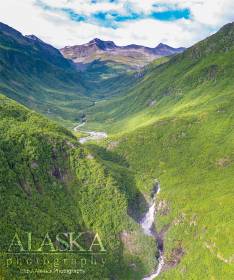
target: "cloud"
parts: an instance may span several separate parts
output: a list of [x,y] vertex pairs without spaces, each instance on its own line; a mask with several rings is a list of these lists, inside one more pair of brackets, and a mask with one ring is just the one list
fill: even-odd
[[73,0],[26,0],[22,1],[14,0],[0,1],[0,20],[18,30],[24,34],[34,34],[45,41],[59,47],[84,43],[96,37],[106,40],[114,40],[117,44],[122,45],[133,43],[151,46],[155,46],[161,42],[177,47],[182,46],[189,46],[218,30],[223,25],[228,22],[233,21],[233,14],[234,4],[233,0],[157,0],[146,0],[142,1],[136,0]]
[[121,0],[115,1],[85,1],[87,2],[81,1],[78,2],[73,0],[68,1],[60,0],[56,2],[53,0],[36,0],[35,3],[45,11],[61,12],[66,14],[71,20],[78,22],[84,21],[84,22],[102,26],[111,28],[116,29],[120,27],[122,22],[126,22],[152,18],[155,19],[167,21],[177,20],[183,18],[190,19],[190,10],[185,8],[180,9],[176,7],[171,7],[171,9],[163,4],[154,4],[153,1],[146,1],[146,5],[138,5],[140,3],[132,0],[122,1]]

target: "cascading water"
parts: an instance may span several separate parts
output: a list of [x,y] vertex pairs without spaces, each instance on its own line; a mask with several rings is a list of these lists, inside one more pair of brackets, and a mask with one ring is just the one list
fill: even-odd
[[146,277],[141,280],[152,280],[156,278],[160,273],[161,272],[164,265],[163,247],[163,243],[158,234],[153,227],[155,218],[156,210],[156,200],[157,196],[160,191],[160,183],[156,181],[156,190],[153,195],[153,202],[148,211],[143,218],[140,223],[141,226],[143,230],[146,235],[154,237],[157,243],[158,248],[159,252],[158,264],[157,268],[153,273]]

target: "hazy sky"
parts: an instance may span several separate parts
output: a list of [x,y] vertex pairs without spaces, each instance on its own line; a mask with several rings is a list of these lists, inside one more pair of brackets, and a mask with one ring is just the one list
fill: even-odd
[[153,47],[162,42],[175,47],[183,46],[187,47],[213,33],[225,24],[234,20],[234,0],[124,0],[0,0],[0,21],[13,27],[24,34],[33,34],[45,41],[57,47],[62,47],[68,45],[72,45],[85,43],[96,37],[105,40],[112,40],[120,45],[124,45],[132,43],[144,45]]

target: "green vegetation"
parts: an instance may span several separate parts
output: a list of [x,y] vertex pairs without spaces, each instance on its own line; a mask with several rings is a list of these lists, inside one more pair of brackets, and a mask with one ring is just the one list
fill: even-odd
[[79,111],[93,105],[93,100],[85,96],[86,91],[83,85],[79,74],[71,62],[63,58],[59,51],[51,46],[37,39],[32,39],[25,37],[15,30],[3,24],[0,24],[0,90],[9,97],[29,107],[61,122],[65,121],[69,124],[79,121]]
[[2,93],[20,103],[53,119],[67,127],[72,127],[78,122],[85,111],[90,107],[94,106],[95,102],[101,99],[110,97],[118,94],[132,85],[138,78],[130,67],[122,64],[109,61],[95,61],[89,65],[85,72],[79,72],[74,64],[70,61],[64,58],[58,50],[36,38],[27,38],[17,31],[1,23],[0,24],[0,89]]
[[[94,234],[99,233],[107,252],[105,266],[95,266],[88,264],[85,267],[86,274],[77,279],[108,279],[115,277],[122,279],[141,279],[154,265],[155,244],[151,239],[144,236],[136,222],[129,215],[129,199],[124,191],[124,183],[116,173],[115,168],[108,167],[94,154],[79,145],[76,138],[68,131],[34,112],[30,111],[5,97],[0,96],[0,187],[1,215],[0,219],[1,229],[0,239],[1,249],[1,277],[8,279],[34,279],[38,279],[39,275],[20,276],[19,266],[14,264],[6,268],[6,258],[5,254],[16,231],[22,237],[28,232],[33,232],[34,247],[38,248],[47,231],[52,237],[61,232],[77,232],[90,231]],[[74,275],[63,275],[63,279],[76,279],[80,276]],[[71,257],[68,253],[63,253],[58,258]],[[52,274],[49,279],[62,279]],[[89,240],[83,240],[85,245]],[[58,267],[63,270],[63,264]],[[67,267],[73,269],[78,267]],[[147,254],[144,253],[147,247]],[[134,194],[138,194],[137,189]]]
[[[218,33],[203,41],[167,62],[160,65],[151,65],[149,70],[138,84],[124,95],[98,104],[88,114],[88,127],[108,131],[111,136],[101,145],[108,150],[110,146],[115,159],[109,155],[109,162],[119,158],[128,163],[128,170],[132,173],[138,189],[148,197],[151,191],[151,183],[153,178],[158,178],[161,183],[161,191],[158,203],[157,230],[164,232],[166,270],[156,279],[217,279],[228,280],[234,278],[233,267],[233,215],[234,211],[233,202],[234,197],[233,184],[234,140],[233,119],[234,97],[234,66],[233,62],[234,48],[234,24],[229,24],[221,29]],[[106,159],[105,152],[99,149],[99,155]]]
[[[233,125],[234,90],[234,23],[223,27],[218,33],[195,45],[180,55],[155,61],[136,77],[130,72],[124,77],[124,69],[109,62],[96,61],[82,75],[84,84],[91,78],[90,85],[85,88],[87,95],[83,101],[98,101],[78,108],[79,104],[62,95],[65,106],[61,107],[61,118],[67,120],[69,124],[73,122],[75,113],[83,115],[88,119],[85,127],[108,132],[109,136],[105,141],[80,146],[74,134],[33,112],[4,97],[0,97],[0,179],[1,205],[6,205],[0,214],[1,226],[0,244],[6,244],[10,235],[14,234],[16,227],[19,232],[35,231],[37,243],[46,232],[81,231],[88,230],[94,233],[98,231],[107,248],[107,264],[103,267],[86,267],[87,272],[86,279],[102,279],[139,280],[153,270],[155,263],[154,257],[156,250],[153,238],[144,236],[136,222],[145,210],[152,190],[152,183],[157,177],[161,184],[161,191],[157,203],[157,213],[156,228],[164,238],[165,269],[157,279],[229,280],[234,278],[233,269],[233,200],[234,196],[233,187],[234,136]],[[13,277],[17,275],[16,268],[4,269],[1,276]],[[58,92],[49,90],[54,93],[50,97],[57,107]],[[71,78],[71,65],[67,65],[67,79]],[[43,108],[48,94],[41,100]],[[19,101],[24,103],[23,95],[19,95]],[[117,67],[116,74],[112,72],[111,67]],[[68,91],[59,84],[57,89]],[[29,81],[22,72],[22,79]],[[10,46],[5,44],[2,48],[6,49]],[[9,92],[4,87],[4,95]],[[65,115],[67,105],[69,114]],[[50,80],[54,77],[51,72]],[[37,93],[33,91],[30,96]]]
[[87,93],[86,94],[91,97],[98,101],[105,99],[109,99],[116,95],[120,95],[128,89],[138,80],[139,80],[140,74],[143,70],[137,72],[129,66],[111,61],[106,61],[96,60],[89,64],[85,71],[81,72],[83,82],[86,86]]
[[[217,279],[233,279],[233,254],[232,245],[234,240],[232,233],[234,229],[232,221],[233,217],[233,162],[234,158],[233,149],[233,131],[231,127],[233,121],[232,112],[226,106],[225,113],[204,114],[185,118],[170,118],[138,130],[133,133],[125,134],[122,138],[118,138],[119,144],[114,150],[116,154],[124,156],[129,165],[130,170],[134,170],[136,183],[138,187],[143,193],[150,194],[152,177],[160,180],[162,189],[158,203],[157,230],[164,230],[168,229],[165,236],[165,254],[168,267],[173,266],[180,262],[175,268],[164,273],[157,279],[209,279],[213,277]],[[108,141],[116,141],[115,138]]]
[[[90,128],[94,127],[102,130],[105,129],[113,133],[119,133],[136,129],[164,118],[180,115],[185,115],[196,114],[205,110],[212,110],[218,106],[222,109],[222,105],[230,101],[225,97],[232,98],[233,88],[233,62],[232,57],[234,52],[233,45],[233,25],[222,28],[220,32],[205,40],[199,43],[182,54],[175,56],[167,62],[159,65],[157,61],[149,67],[149,71],[146,71],[144,78],[127,92],[110,100],[99,102],[87,112],[88,119]],[[223,46],[223,41],[226,41],[226,47]],[[219,39],[222,33],[223,40]]]

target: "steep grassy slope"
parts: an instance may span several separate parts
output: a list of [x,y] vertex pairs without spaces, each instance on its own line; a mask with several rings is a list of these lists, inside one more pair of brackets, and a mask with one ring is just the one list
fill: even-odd
[[234,210],[233,206],[234,194],[233,188],[234,138],[234,118],[233,114],[234,102],[234,66],[233,62],[234,48],[234,23],[224,27],[216,34],[192,47],[182,54],[159,66],[153,65],[140,83],[123,97],[99,103],[89,115],[90,127],[105,129],[110,132],[110,138],[104,143],[104,147],[110,152],[109,156],[99,148],[91,147],[110,163],[114,160],[112,154],[125,160],[128,164],[129,172],[133,172],[137,187],[148,197],[152,187],[151,183],[153,178],[158,178],[161,183],[161,191],[158,203],[156,229],[164,235],[165,249],[165,271],[156,279],[184,279],[188,280],[213,279],[229,280],[234,278],[233,231]]
[[[130,215],[132,207],[129,202],[134,201],[139,194],[133,183],[129,184],[132,188],[131,196],[126,191],[123,179],[126,175],[123,163],[113,166],[108,166],[94,154],[79,145],[76,138],[68,131],[52,122],[5,97],[0,96],[0,219],[1,268],[0,276],[6,279],[54,279],[140,279],[151,270],[155,264],[154,257],[156,250],[154,242],[143,235],[138,225]],[[74,254],[67,252],[62,252],[56,255],[52,253],[45,256],[50,259],[50,263],[41,263],[44,255],[26,255],[22,251],[20,255],[11,254],[6,255],[15,232],[19,235],[25,247],[27,243],[26,236],[27,232],[32,232],[33,251],[39,247],[47,232],[54,240],[56,233],[67,232],[84,232],[89,231],[91,236],[97,232],[100,236],[107,251],[104,256],[93,255],[98,261],[97,265],[90,263],[90,255]],[[63,274],[23,273],[25,268],[30,270],[35,269],[82,269],[81,274]],[[82,246],[90,246],[90,237],[82,239]],[[64,263],[64,258],[74,259],[74,255],[77,260],[76,264],[70,262]],[[33,259],[33,264],[25,264],[25,257]],[[81,267],[80,258],[87,258],[87,263]],[[101,265],[102,256],[105,258],[105,264]],[[15,246],[13,252],[19,251],[19,247]],[[39,264],[34,260],[35,256],[39,258]],[[21,264],[15,262],[17,256]],[[45,251],[52,247],[47,245]],[[128,177],[131,183],[131,178],[128,173]],[[56,241],[52,244],[56,246]]]
[[184,52],[184,53],[171,58],[168,62],[158,65],[157,61],[151,66],[143,79],[139,82],[130,90],[121,96],[111,100],[101,102],[91,109],[90,114],[90,126],[101,127],[114,132],[128,131],[162,118],[179,114],[190,114],[190,112],[198,112],[208,107],[213,108],[215,104],[221,108],[227,94],[232,99],[233,85],[233,62],[234,46],[233,37],[234,23],[223,27],[221,31]]
[[137,130],[133,133],[126,133],[123,137],[110,139],[106,147],[116,147],[112,149],[113,153],[123,157],[129,163],[129,170],[134,171],[136,183],[139,189],[147,195],[151,193],[151,182],[153,178],[158,178],[161,183],[161,192],[158,203],[157,230],[165,232],[165,244],[166,268],[174,268],[164,273],[157,279],[217,279],[233,279],[233,273],[233,211],[233,201],[234,197],[233,184],[233,167],[234,157],[233,150],[234,146],[233,141],[234,137],[233,128],[233,104],[222,108],[222,112],[212,112],[206,111],[202,113],[187,117],[172,117]]

